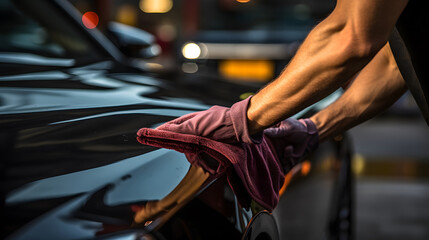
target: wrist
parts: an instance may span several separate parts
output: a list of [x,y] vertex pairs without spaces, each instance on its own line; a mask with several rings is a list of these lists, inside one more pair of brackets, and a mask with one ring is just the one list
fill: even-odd
[[258,133],[262,132],[265,128],[265,127],[261,125],[257,122],[249,118],[247,119],[248,125],[248,130],[250,135],[258,134]]
[[263,124],[263,115],[259,109],[257,104],[256,104],[253,96],[250,100],[246,113],[248,125],[248,130],[250,134],[254,134],[262,132],[264,129],[268,127]]
[[319,141],[323,141],[327,139],[328,138],[330,138],[334,131],[334,128],[331,126],[335,126],[339,124],[340,123],[334,124],[332,123],[333,119],[332,119],[328,116],[324,115],[322,109],[322,112],[317,113],[309,118],[314,124],[318,132],[319,136]]
[[261,127],[249,120],[247,113],[252,97],[246,99],[236,103],[231,106],[231,112],[230,110],[232,124],[236,135],[236,139],[238,142],[253,143],[260,143],[262,140],[262,130],[257,130]]

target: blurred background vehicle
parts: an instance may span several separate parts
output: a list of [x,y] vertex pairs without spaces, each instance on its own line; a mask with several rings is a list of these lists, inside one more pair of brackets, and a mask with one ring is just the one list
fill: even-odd
[[278,74],[288,62],[310,29],[321,19],[326,16],[333,7],[335,2],[330,0],[320,1],[307,0],[301,1],[247,1],[225,0],[212,1],[204,0],[187,0],[179,1],[163,0],[155,1],[147,0],[101,1],[71,0],[82,13],[96,11],[100,16],[99,30],[105,31],[107,24],[107,19],[144,29],[156,36],[157,41],[164,53],[156,61],[161,63],[170,70],[182,71],[188,74],[197,74],[199,79],[204,76],[211,77],[219,75],[224,79],[237,80],[263,83],[270,80]]
[[299,1],[200,1],[198,8],[199,20],[194,32],[190,35],[182,45],[181,52],[183,57],[182,64],[182,69],[186,72],[221,76],[232,81],[244,81],[255,82],[264,84],[279,75],[294,54],[301,43],[320,17],[328,13],[333,6],[331,1]]

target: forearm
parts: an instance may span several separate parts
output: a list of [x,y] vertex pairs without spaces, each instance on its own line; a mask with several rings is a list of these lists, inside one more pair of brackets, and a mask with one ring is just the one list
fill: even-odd
[[386,45],[356,77],[350,86],[338,100],[326,108],[316,114],[310,118],[316,125],[319,132],[320,140],[323,140],[339,134],[373,117],[393,104],[407,89],[404,81],[398,69],[388,44]]
[[[293,58],[280,76],[252,97],[247,113],[250,133],[256,133],[294,114],[327,96],[342,85],[363,68],[384,45],[388,38],[396,20],[406,3],[406,0],[396,1],[389,1],[351,0],[343,1],[339,0],[336,9],[331,15],[312,30]],[[379,16],[386,8],[390,14],[380,20]],[[375,11],[369,11],[365,9],[370,7]]]

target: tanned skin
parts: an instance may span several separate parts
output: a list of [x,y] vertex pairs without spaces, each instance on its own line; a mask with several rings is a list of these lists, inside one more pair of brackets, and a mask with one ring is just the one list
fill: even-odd
[[389,44],[386,44],[364,69],[362,69],[352,81],[350,85],[341,97],[331,105],[309,118],[316,124],[319,132],[319,136],[321,141],[335,136],[375,116],[393,104],[398,98],[404,94],[407,88],[405,83],[393,57]]
[[247,113],[250,133],[256,133],[285,119],[327,96],[345,84],[356,76],[352,84],[343,97],[334,104],[311,118],[315,123],[323,139],[335,133],[353,126],[369,118],[392,103],[392,95],[399,97],[405,90],[405,84],[396,67],[388,44],[388,40],[398,18],[409,0],[338,0],[335,8],[331,14],[311,31],[283,72],[273,81],[252,97]]

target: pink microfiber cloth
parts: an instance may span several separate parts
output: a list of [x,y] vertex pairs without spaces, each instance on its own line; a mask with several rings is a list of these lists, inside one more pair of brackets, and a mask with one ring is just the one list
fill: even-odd
[[[252,199],[263,207],[270,211],[274,209],[278,203],[279,197],[279,193],[284,181],[284,172],[276,152],[273,141],[264,136],[259,144],[247,143],[242,142],[238,143],[230,144],[217,141],[207,138],[190,134],[186,134],[157,129],[141,128],[137,134],[137,138],[140,143],[147,145],[175,150],[179,152],[185,153],[190,163],[201,167],[208,172],[214,175],[226,174],[229,184],[236,195],[241,206],[249,209],[250,200]],[[217,161],[216,165],[206,160],[208,156]]]

